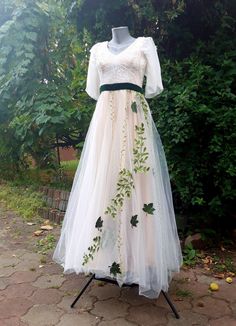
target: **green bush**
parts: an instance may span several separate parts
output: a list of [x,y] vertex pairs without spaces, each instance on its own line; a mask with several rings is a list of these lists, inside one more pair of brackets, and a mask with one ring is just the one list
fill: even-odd
[[151,103],[154,118],[163,141],[167,157],[177,209],[186,211],[191,210],[212,215],[232,217],[235,210],[233,205],[236,195],[235,184],[236,164],[236,153],[235,149],[236,137],[235,83],[236,79],[234,41],[231,37],[234,27],[234,21],[225,19],[227,23],[222,18],[222,29],[205,44],[198,42],[195,53],[180,61],[163,60],[162,66],[164,85],[165,90],[159,98],[154,99]]

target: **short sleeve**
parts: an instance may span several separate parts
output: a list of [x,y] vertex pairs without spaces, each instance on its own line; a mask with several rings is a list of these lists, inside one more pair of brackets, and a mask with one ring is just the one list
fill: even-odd
[[96,100],[97,100],[100,94],[100,82],[99,75],[96,63],[95,46],[96,44],[90,48],[90,54],[88,67],[86,84],[86,88],[85,90],[90,97]]
[[145,40],[144,48],[144,52],[147,60],[145,74],[146,78],[145,93],[145,97],[148,98],[152,98],[159,94],[164,90],[162,82],[161,69],[158,55],[157,48],[152,37],[147,37]]

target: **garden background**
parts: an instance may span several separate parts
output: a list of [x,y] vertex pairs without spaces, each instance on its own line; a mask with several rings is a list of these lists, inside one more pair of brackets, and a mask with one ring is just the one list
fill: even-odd
[[[236,89],[235,46],[235,26],[236,2],[228,0],[220,1],[171,0],[114,1],[70,0],[31,1],[27,0],[9,1],[0,0],[0,177],[1,181],[0,198],[5,204],[29,218],[33,216],[42,203],[38,190],[41,186],[70,190],[83,145],[96,102],[87,95],[85,89],[90,47],[97,42],[111,39],[111,27],[128,26],[132,36],[151,36],[156,43],[162,70],[164,92],[155,98],[148,100],[154,120],[162,139],[166,154],[171,180],[174,202],[181,237],[200,232],[202,238],[212,243],[219,240],[231,245],[236,233],[235,225],[236,217],[235,210],[236,126],[235,93]],[[59,147],[67,148],[71,146],[77,151],[77,160],[66,162],[60,160]]]

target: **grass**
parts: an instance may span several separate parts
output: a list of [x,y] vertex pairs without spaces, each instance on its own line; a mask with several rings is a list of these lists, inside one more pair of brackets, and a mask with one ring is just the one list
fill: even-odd
[[70,161],[65,161],[61,162],[61,166],[63,167],[65,171],[69,171],[74,173],[75,172],[78,165],[78,160],[72,160]]
[[40,169],[35,167],[31,167],[24,171],[18,173],[14,180],[9,181],[12,185],[19,186],[26,186],[30,185],[36,189],[41,186],[47,186],[58,189],[67,190],[69,191],[71,188],[76,170],[79,162],[78,160],[72,160],[70,161],[62,161],[60,168],[54,169],[50,168],[44,169]]
[[181,289],[177,289],[176,291],[176,295],[179,297],[183,298],[190,297],[192,296],[192,292],[188,290]]
[[1,183],[0,192],[0,201],[4,203],[5,207],[12,210],[16,213],[22,216],[23,219],[27,221],[31,221],[36,219],[40,219],[40,216],[38,214],[38,208],[43,207],[46,205],[42,197],[42,194],[37,192],[33,186],[23,187],[18,187],[13,184],[9,182]]
[[44,256],[40,258],[40,263],[42,264],[46,264],[47,261],[45,257]]
[[[36,246],[38,249],[37,253],[39,253],[43,255],[45,255],[52,249],[54,249],[56,241],[56,240],[53,234],[48,234],[47,236],[43,238],[38,240],[36,244]],[[41,260],[42,262],[42,259]]]
[[232,272],[236,273],[236,267],[231,257],[225,255],[222,257],[219,256],[215,254],[212,255],[213,261],[212,265],[211,267],[213,271],[217,273]]

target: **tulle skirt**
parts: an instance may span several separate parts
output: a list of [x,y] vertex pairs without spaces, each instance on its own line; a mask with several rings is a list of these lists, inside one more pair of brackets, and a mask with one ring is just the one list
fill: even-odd
[[119,285],[135,283],[139,285],[139,294],[151,298],[157,298],[162,290],[167,291],[171,280],[174,274],[179,271],[183,261],[179,239],[177,231],[167,164],[162,143],[151,114],[148,103],[142,94],[133,90],[122,89],[114,91],[103,91],[99,97],[89,126],[78,166],[75,174],[67,208],[63,222],[60,237],[53,254],[53,260],[64,268],[64,274],[73,273],[94,273],[97,278],[103,277],[115,279]]

